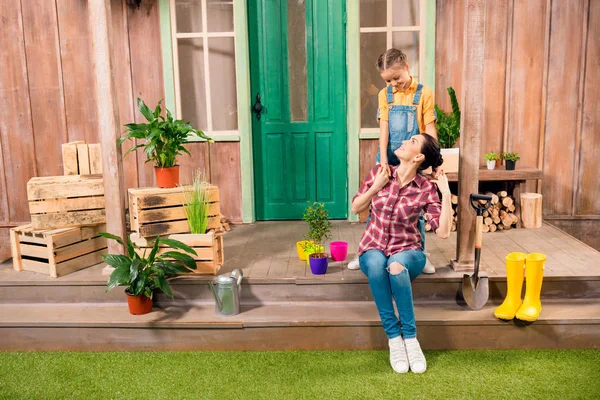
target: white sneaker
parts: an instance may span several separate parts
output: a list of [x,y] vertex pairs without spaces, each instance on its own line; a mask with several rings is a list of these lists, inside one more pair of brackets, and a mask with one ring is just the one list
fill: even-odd
[[394,371],[398,373],[404,373],[408,372],[409,368],[409,364],[405,347],[404,341],[401,336],[388,340],[390,351],[390,363]]
[[348,263],[347,268],[351,270],[356,270],[360,269],[359,257],[355,257],[353,260]]
[[422,272],[426,274],[434,274],[436,271],[435,266],[431,263],[429,259],[427,257],[426,262],[426,264]]
[[410,369],[415,373],[421,373],[425,372],[427,367],[425,358],[418,341],[416,338],[405,339],[405,345],[409,363],[410,365]]

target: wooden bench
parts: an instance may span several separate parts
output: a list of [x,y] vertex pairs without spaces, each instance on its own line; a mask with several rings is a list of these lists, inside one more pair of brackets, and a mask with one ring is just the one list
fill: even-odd
[[[515,198],[515,213],[520,217],[517,226],[521,227],[520,210],[520,194],[526,191],[525,185],[528,180],[541,180],[543,177],[543,172],[541,169],[529,167],[523,167],[512,170],[507,170],[503,167],[492,170],[482,167],[479,171],[479,181],[482,182],[498,181],[507,183],[507,191]],[[458,182],[458,173],[449,173],[447,174],[449,182]]]

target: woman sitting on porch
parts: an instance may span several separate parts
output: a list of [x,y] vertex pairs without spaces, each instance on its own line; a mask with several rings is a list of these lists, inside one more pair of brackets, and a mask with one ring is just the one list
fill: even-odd
[[[411,283],[422,271],[425,265],[426,257],[421,248],[421,238],[417,224],[420,213],[424,211],[433,231],[442,238],[447,238],[450,232],[452,212],[448,180],[443,171],[438,172],[437,186],[419,172],[430,167],[436,168],[442,164],[439,142],[428,134],[414,136],[404,142],[394,153],[400,160],[399,166],[375,166],[352,201],[352,212],[359,213],[371,206],[371,218],[359,245],[359,260],[361,269],[367,277],[385,331],[389,339],[390,361],[393,369],[399,373],[406,373],[409,368],[417,374],[426,371],[426,361],[416,337],[416,330]],[[394,311],[392,296],[395,300],[399,315],[399,320]],[[441,202],[438,193],[438,187],[442,195]]]

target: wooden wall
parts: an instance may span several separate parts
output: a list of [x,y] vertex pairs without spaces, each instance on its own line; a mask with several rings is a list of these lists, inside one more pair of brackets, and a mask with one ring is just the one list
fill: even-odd
[[[61,143],[82,139],[90,143],[99,143],[99,136],[94,97],[94,74],[91,62],[91,45],[86,0],[13,0],[4,2],[0,10],[0,49],[0,199],[0,236],[5,236],[8,227],[29,221],[26,193],[26,183],[31,177],[62,175]],[[121,125],[144,120],[134,105],[136,98],[141,97],[152,107],[164,96],[158,4],[157,0],[144,0],[141,9],[128,4],[127,0],[112,0],[112,40],[116,74],[118,100]],[[189,145],[193,158],[185,157],[181,159],[183,182],[189,182],[193,169],[204,168],[212,182],[221,187],[223,214],[235,222],[241,221],[239,142],[210,144],[197,142]],[[124,161],[126,187],[150,186],[154,184],[152,165],[146,164],[142,153],[127,155]]]
[[[484,77],[484,126],[481,145],[482,156],[485,152],[517,151],[522,156],[517,166],[535,166],[544,170],[544,180],[540,183],[530,182],[527,189],[534,191],[540,187],[544,197],[544,218],[577,237],[600,249],[600,192],[597,175],[600,168],[600,158],[597,154],[600,149],[600,28],[600,0],[519,0],[493,1],[486,1]],[[459,0],[437,0],[436,51],[436,102],[444,111],[451,109],[446,87],[452,86],[460,94],[462,89],[464,17],[464,2]],[[375,140],[361,140],[361,158],[360,175],[362,180],[374,163],[377,144]]]

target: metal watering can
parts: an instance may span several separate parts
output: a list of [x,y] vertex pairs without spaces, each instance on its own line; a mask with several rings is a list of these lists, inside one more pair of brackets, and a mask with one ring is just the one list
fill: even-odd
[[209,285],[215,299],[215,312],[220,315],[229,316],[239,314],[240,310],[241,284],[243,276],[242,271],[236,268],[229,276],[225,275],[218,276],[216,280],[216,288],[212,281],[209,281]]

